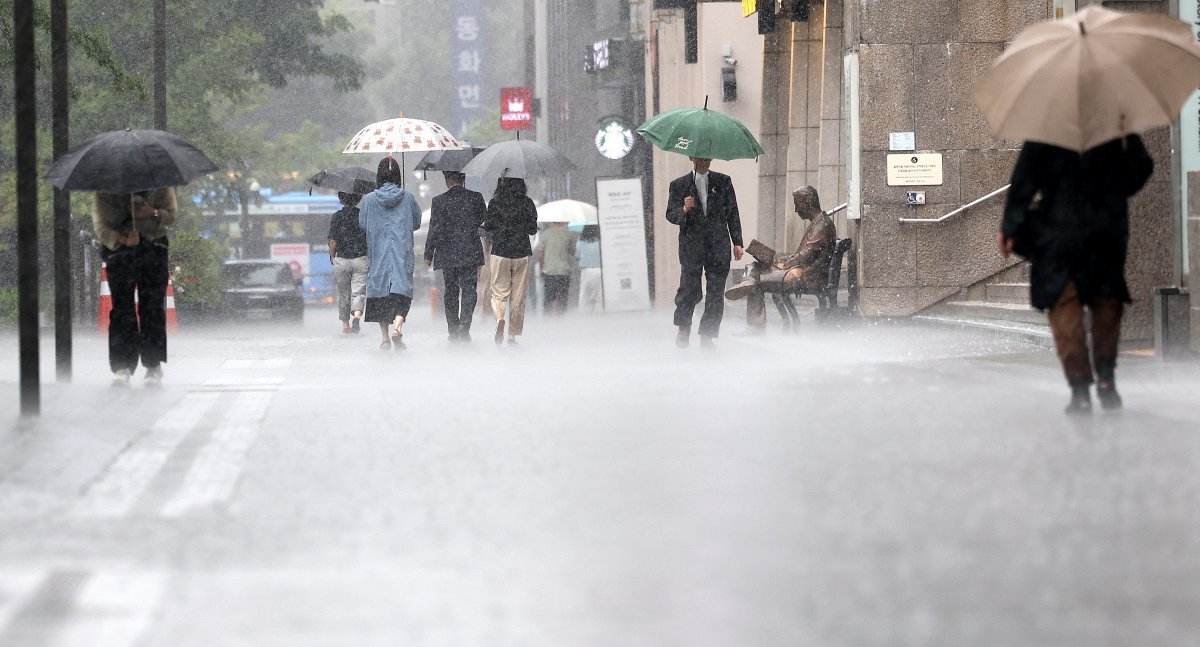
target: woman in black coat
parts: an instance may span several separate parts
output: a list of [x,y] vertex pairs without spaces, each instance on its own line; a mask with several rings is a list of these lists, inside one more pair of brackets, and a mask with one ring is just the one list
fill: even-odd
[[494,340],[498,345],[504,341],[506,318],[505,308],[507,304],[508,338],[509,344],[516,344],[516,337],[522,333],[532,247],[529,237],[537,233],[537,214],[535,204],[527,197],[525,181],[519,178],[500,178],[487,210],[487,218],[481,227],[492,235],[491,255],[489,261],[492,310],[497,322]]
[[[1072,390],[1068,413],[1085,413],[1091,410],[1089,386],[1098,379],[1097,393],[1105,409],[1120,408],[1121,401],[1115,387],[1114,375],[1123,306],[1131,300],[1124,273],[1129,235],[1128,199],[1139,191],[1153,172],[1153,163],[1139,136],[1129,135],[1081,153],[1046,144],[1027,141],[1015,166],[1001,227],[1000,248],[1006,256],[1014,250],[1031,261],[1031,303],[1036,309],[1047,310],[1059,357]],[[1092,312],[1092,347],[1090,359],[1082,313],[1086,305]]]

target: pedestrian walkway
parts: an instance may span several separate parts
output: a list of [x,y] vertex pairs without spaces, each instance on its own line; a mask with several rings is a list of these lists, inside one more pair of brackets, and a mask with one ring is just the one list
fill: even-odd
[[[12,409],[0,412],[0,646],[203,647],[236,643],[261,647],[557,645],[821,646],[1187,644],[1200,630],[1200,468],[1200,420],[1195,405],[1200,367],[1133,356],[1121,358],[1125,412],[1073,421],[1060,413],[1067,396],[1052,350],[958,331],[896,325],[804,328],[800,334],[738,337],[730,323],[715,353],[675,349],[670,317],[531,318],[520,347],[449,344],[442,319],[415,307],[404,353],[380,353],[374,335],[343,336],[332,311],[310,310],[306,324],[191,328],[173,340],[163,388],[110,388],[102,338],[79,336],[74,384],[46,383],[43,418],[18,422]],[[0,397],[16,402],[16,345],[1,344]]]

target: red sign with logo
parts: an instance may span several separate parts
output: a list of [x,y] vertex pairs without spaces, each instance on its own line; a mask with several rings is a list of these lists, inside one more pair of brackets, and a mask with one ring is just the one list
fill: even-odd
[[532,128],[532,90],[528,87],[503,87],[500,92],[500,101],[501,129],[506,130],[528,130]]

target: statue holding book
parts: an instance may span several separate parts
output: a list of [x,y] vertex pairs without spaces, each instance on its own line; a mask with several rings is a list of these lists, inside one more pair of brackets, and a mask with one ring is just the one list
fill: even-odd
[[835,249],[836,239],[836,227],[830,216],[822,210],[817,190],[810,186],[802,186],[792,193],[796,213],[801,219],[811,221],[801,240],[796,253],[788,256],[778,257],[775,251],[758,241],[752,241],[746,250],[755,260],[747,269],[744,279],[726,291],[725,297],[732,300],[747,298],[747,323],[751,333],[764,330],[766,319],[765,293],[781,294],[796,288],[820,288],[826,280],[830,261]]

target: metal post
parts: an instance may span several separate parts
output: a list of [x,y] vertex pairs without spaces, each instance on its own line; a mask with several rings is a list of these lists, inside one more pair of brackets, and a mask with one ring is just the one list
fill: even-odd
[[166,0],[153,0],[153,127],[158,130],[167,130],[166,76],[166,58],[167,52],[166,29]]
[[40,414],[37,247],[37,212],[36,89],[34,18],[34,0],[13,0],[13,49],[17,209],[19,358],[20,386],[20,410],[22,415],[31,416]]
[[[73,300],[71,258],[71,220],[69,191],[54,189],[54,239],[55,332],[56,374],[59,382],[68,382],[72,380],[73,324],[72,310]],[[53,154],[56,159],[69,150],[69,94],[68,83],[69,65],[67,0],[51,0],[52,111]]]

